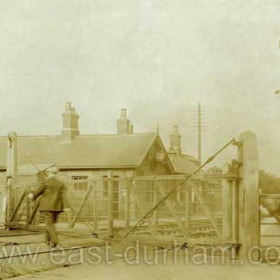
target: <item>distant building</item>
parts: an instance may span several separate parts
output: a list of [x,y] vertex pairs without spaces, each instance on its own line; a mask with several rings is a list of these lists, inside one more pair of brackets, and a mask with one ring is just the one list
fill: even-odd
[[[155,133],[133,133],[133,126],[127,118],[125,109],[121,109],[121,113],[120,117],[117,121],[117,134],[99,135],[81,135],[79,131],[78,121],[79,117],[71,103],[67,101],[63,115],[63,126],[61,135],[33,136],[17,136],[17,152],[18,174],[22,178],[26,176],[34,175],[37,171],[32,162],[41,169],[54,164],[60,169],[61,175],[70,180],[75,180],[80,177],[89,179],[98,177],[107,176],[109,171],[115,176],[124,177],[130,177],[136,175],[156,175],[173,174],[173,167],[168,157],[160,137]],[[0,172],[5,175],[7,164],[7,137],[0,137]]]
[[[1,193],[4,194],[5,179],[10,166],[7,162],[7,158],[15,163],[14,173],[16,173],[15,180],[21,183],[28,182],[36,182],[38,169],[42,170],[54,164],[59,168],[62,179],[67,183],[69,195],[71,192],[72,202],[78,206],[89,187],[88,182],[92,180],[96,182],[95,190],[99,190],[100,201],[104,201],[100,207],[100,212],[108,208],[108,177],[114,178],[114,215],[118,218],[118,213],[122,216],[126,203],[123,194],[125,193],[126,185],[125,178],[131,178],[135,176],[154,175],[169,175],[174,173],[173,167],[166,152],[160,137],[157,133],[133,133],[133,126],[126,116],[126,109],[121,109],[121,113],[116,123],[117,134],[99,135],[82,135],[79,130],[79,116],[69,101],[65,105],[65,110],[62,115],[63,123],[62,130],[60,135],[34,136],[18,136],[14,133],[10,133],[8,137],[0,137],[0,175],[2,178],[2,192],[0,189],[0,201],[2,201]],[[18,200],[20,191],[15,183],[16,188],[19,191],[14,192],[12,205]],[[9,141],[10,137],[13,137],[14,145],[11,152]]]
[[[168,155],[173,166],[175,174],[184,174],[189,175],[195,172],[199,167],[200,163],[197,159],[190,155],[184,154],[182,153],[181,142],[181,137],[178,126],[174,125],[172,132],[170,135],[170,145]],[[198,177],[201,183],[198,189],[201,193],[203,198],[207,203],[208,207],[213,211],[220,211],[221,207],[220,198],[222,194],[221,189],[221,185],[220,180],[208,180],[208,176],[214,176],[223,173],[221,169],[217,167],[213,167],[206,170],[202,170],[199,172]],[[201,209],[193,192],[191,199],[194,213],[203,213],[203,209]],[[182,192],[180,199],[182,202],[184,199],[184,195]]]
[[173,166],[175,175],[176,174],[192,174],[200,165],[199,161],[192,156],[190,155],[184,154],[182,153],[181,142],[181,136],[179,132],[179,129],[177,125],[174,125],[173,128],[172,132],[170,135],[170,145],[168,153],[168,155]]

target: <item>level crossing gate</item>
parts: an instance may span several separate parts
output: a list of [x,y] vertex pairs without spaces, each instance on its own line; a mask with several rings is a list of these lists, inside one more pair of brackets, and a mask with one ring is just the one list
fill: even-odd
[[[239,255],[245,258],[251,247],[259,245],[260,239],[259,201],[258,182],[258,158],[256,136],[250,132],[243,132],[237,141],[233,139],[214,155],[210,158],[192,175],[137,176],[128,178],[117,178],[111,175],[106,178],[85,180],[79,182],[85,187],[81,192],[73,191],[73,182],[65,180],[68,190],[69,211],[61,215],[60,222],[66,224],[70,228],[86,227],[94,233],[105,232],[112,237],[117,233],[122,232],[123,237],[144,235],[155,236],[162,235],[181,238],[187,242],[210,244],[230,244],[239,248]],[[32,183],[11,182],[4,187],[9,190],[8,217],[5,225],[9,228],[20,228],[30,229],[39,228],[43,221],[41,215],[37,213],[38,203],[29,201],[26,194],[36,188],[36,184]],[[232,144],[236,146],[237,156],[224,168],[222,173],[206,174],[202,169],[225,149]]]

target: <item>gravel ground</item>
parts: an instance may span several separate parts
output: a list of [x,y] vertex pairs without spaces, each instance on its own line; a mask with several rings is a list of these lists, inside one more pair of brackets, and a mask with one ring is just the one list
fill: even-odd
[[[35,266],[31,264],[22,266],[18,265],[11,265],[9,270],[5,271],[5,264],[1,274],[3,278],[20,275],[15,279],[60,279],[58,280],[85,279],[119,280],[126,279],[138,280],[161,279],[165,280],[174,279],[205,279],[209,280],[214,279],[232,279],[236,280],[248,279],[252,279],[256,280],[261,279],[279,279],[280,271],[280,265],[271,265],[262,263],[257,265],[247,264],[243,264],[239,261],[233,261],[227,257],[225,264],[221,264],[221,259],[216,257],[213,265],[207,258],[206,263],[199,260],[198,263],[204,264],[194,264],[192,254],[187,258],[188,262],[186,264],[185,251],[181,249],[178,255],[178,259],[174,260],[174,251],[168,250],[166,254],[166,261],[163,261],[164,252],[163,248],[170,247],[174,241],[163,241],[148,239],[142,239],[141,244],[147,245],[147,260],[143,259],[143,254],[141,255],[139,264],[135,262],[134,250],[129,259],[132,264],[129,264],[123,260],[124,247],[131,246],[135,247],[135,240],[114,240],[110,245],[112,248],[110,256],[110,264],[105,262],[105,255],[104,246],[99,244],[99,240],[95,240],[101,251],[102,262],[96,263],[91,263],[87,260],[88,254],[84,254],[86,248],[82,254],[85,258],[81,259],[81,254],[77,254],[77,250],[73,251],[73,262],[70,266],[65,262],[68,267],[61,267],[65,264],[54,266],[47,259],[47,254],[43,259],[41,256]],[[43,238],[42,234],[33,236],[11,237],[1,241],[12,242],[16,241],[19,243],[18,247],[24,246],[23,243],[33,242],[36,244],[41,244]],[[70,242],[74,244],[81,243],[81,244],[89,242],[87,238],[70,238],[65,238],[64,243]],[[158,261],[155,261],[155,244],[160,247]],[[39,246],[42,250],[43,245]]]
[[174,279],[178,280],[183,279],[196,280],[205,279],[209,280],[213,279],[218,280],[218,279],[229,280],[234,279],[243,280],[253,279],[255,280],[262,279],[278,280],[280,273],[280,266],[270,266],[266,264],[262,264],[257,266],[247,265],[186,265],[182,264],[174,265],[156,265],[128,265],[120,261],[116,261],[111,265],[102,264],[97,266],[88,265],[88,264],[69,267],[35,274],[16,278],[19,279],[49,279],[53,280],[57,279],[61,280],[65,279],[69,280],[84,279],[121,280],[141,280],[157,279],[164,280],[169,280]]

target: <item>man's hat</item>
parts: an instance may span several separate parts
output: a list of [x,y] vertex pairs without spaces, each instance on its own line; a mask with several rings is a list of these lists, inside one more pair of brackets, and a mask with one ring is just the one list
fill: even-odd
[[57,168],[53,166],[51,167],[47,169],[46,168],[46,173],[57,174],[59,172],[58,168]]

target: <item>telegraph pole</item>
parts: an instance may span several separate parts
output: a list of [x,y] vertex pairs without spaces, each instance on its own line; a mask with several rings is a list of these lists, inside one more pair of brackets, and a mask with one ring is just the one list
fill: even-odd
[[197,115],[195,119],[194,126],[196,129],[197,127],[198,137],[198,143],[197,158],[200,163],[201,163],[202,159],[202,129],[204,124],[202,118],[202,112],[201,105],[202,104],[198,103],[197,111],[196,113]]
[[[274,91],[274,94],[280,94],[280,90],[278,89]],[[280,38],[278,42],[279,44],[278,46],[280,50]]]
[[198,107],[198,159],[201,164],[201,147],[202,143],[201,134],[201,106],[199,102]]

